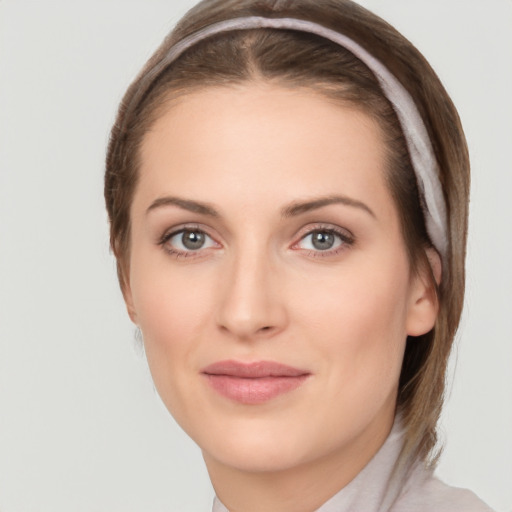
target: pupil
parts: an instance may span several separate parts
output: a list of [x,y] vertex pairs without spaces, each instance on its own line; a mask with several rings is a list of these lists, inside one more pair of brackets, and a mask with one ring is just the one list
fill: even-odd
[[184,246],[188,249],[193,250],[199,249],[203,246],[205,241],[205,237],[204,233],[197,232],[193,231],[185,231],[182,236],[182,242]]
[[332,233],[324,232],[316,232],[313,234],[313,238],[312,242],[314,247],[319,250],[327,250],[331,248],[334,244],[334,236]]

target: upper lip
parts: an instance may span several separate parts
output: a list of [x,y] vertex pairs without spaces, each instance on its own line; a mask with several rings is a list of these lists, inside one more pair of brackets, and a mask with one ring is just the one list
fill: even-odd
[[207,366],[200,371],[204,374],[211,375],[219,375],[243,378],[285,377],[297,377],[311,374],[308,371],[273,361],[257,361],[248,363],[231,360],[224,360],[213,363]]

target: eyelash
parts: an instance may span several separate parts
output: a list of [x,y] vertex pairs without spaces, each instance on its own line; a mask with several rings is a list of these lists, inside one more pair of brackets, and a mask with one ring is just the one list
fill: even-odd
[[201,252],[209,248],[201,248],[197,250],[193,250],[183,251],[172,247],[168,242],[174,237],[178,235],[183,234],[186,232],[190,232],[202,234],[209,239],[216,245],[219,245],[204,229],[197,225],[188,225],[176,228],[163,234],[158,243],[166,252],[177,259],[184,258],[194,258],[202,256]]
[[[308,226],[305,231],[300,237],[299,241],[292,245],[292,249],[301,250],[305,252],[307,256],[315,258],[330,257],[334,257],[353,246],[355,242],[354,236],[349,231],[334,227],[331,225],[326,226],[326,225],[319,224],[312,226]],[[301,249],[296,247],[309,236],[311,236],[315,233],[324,233],[332,235],[339,239],[341,243],[338,247],[332,249],[322,250]]]
[[[318,224],[320,225],[308,226],[298,240],[290,247],[295,250],[301,250],[305,252],[307,256],[316,258],[323,257],[334,257],[355,244],[355,239],[352,234],[345,230],[336,228],[331,225],[327,226]],[[194,258],[201,257],[203,252],[212,247],[201,248],[194,250],[189,250],[185,251],[174,248],[168,242],[175,236],[188,232],[193,232],[205,235],[209,239],[216,245],[221,245],[212,238],[204,229],[197,225],[186,225],[167,232],[163,234],[158,243],[166,252],[177,259],[184,258]],[[322,250],[301,249],[297,246],[309,236],[311,236],[315,233],[324,233],[332,235],[339,239],[341,243],[337,248]]]

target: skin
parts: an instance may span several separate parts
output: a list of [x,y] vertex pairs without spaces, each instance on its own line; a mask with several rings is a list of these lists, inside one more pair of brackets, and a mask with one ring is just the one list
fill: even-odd
[[[393,424],[399,375],[407,336],[423,334],[432,328],[438,311],[434,292],[425,275],[412,275],[393,200],[385,182],[385,149],[379,127],[369,116],[353,107],[334,103],[309,90],[289,89],[263,83],[250,83],[240,86],[204,89],[176,99],[156,122],[143,141],[139,181],[131,209],[131,246],[124,292],[130,317],[142,330],[147,357],[154,382],[169,411],[202,450],[216,493],[230,511],[313,511],[353,479],[383,444]],[[275,361],[308,371],[309,376],[299,388],[260,404],[243,404],[222,396],[209,386],[200,370],[207,365],[225,359],[240,361]],[[161,243],[164,236],[185,227],[207,233],[205,246],[197,250],[186,250],[179,234]],[[330,250],[318,250],[312,243],[311,231],[339,231]],[[336,196],[337,202],[326,201],[299,208],[294,206]]]

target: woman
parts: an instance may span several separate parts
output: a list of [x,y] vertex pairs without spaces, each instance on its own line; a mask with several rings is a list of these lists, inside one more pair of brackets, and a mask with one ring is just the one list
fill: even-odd
[[435,74],[416,49],[386,23],[350,1],[213,1],[201,3],[178,24],[127,91],[113,129],[106,163],[105,194],[111,225],[111,243],[118,262],[118,275],[130,317],[141,330],[153,380],[168,410],[201,448],[217,496],[214,511],[325,511],[491,510],[469,491],[449,488],[431,476],[436,460],[436,425],[441,409],[447,359],[462,309],[469,178],[467,149],[457,113]]

